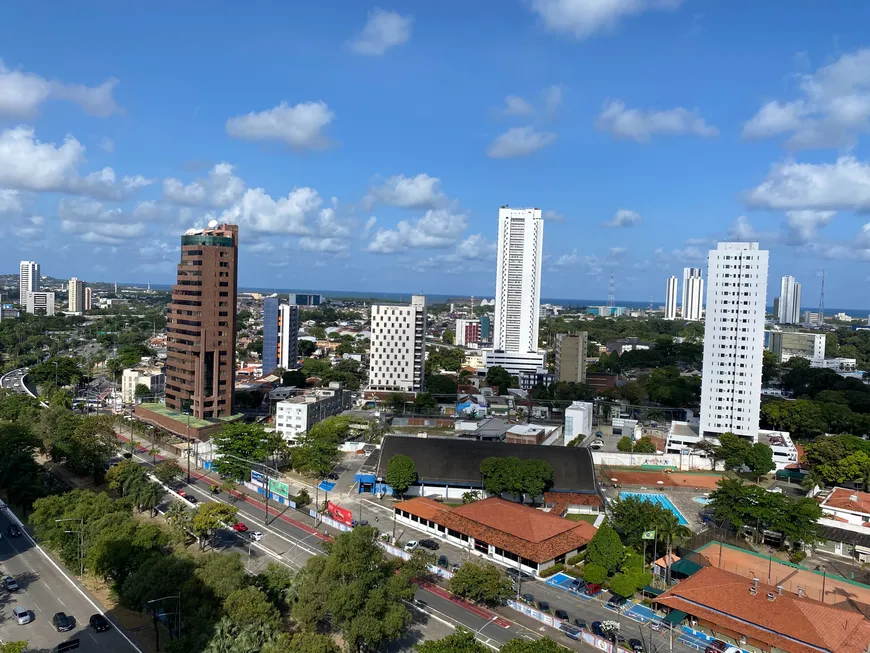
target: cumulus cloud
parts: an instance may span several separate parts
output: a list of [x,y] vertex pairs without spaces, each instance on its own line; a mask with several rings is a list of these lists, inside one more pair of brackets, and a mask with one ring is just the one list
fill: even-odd
[[584,39],[598,32],[609,31],[616,27],[622,19],[655,10],[674,10],[682,4],[681,0],[531,0],[531,8],[540,18],[547,29],[568,33],[579,39]]
[[787,235],[786,240],[787,244],[798,245],[802,245],[814,240],[817,236],[818,229],[827,225],[837,213],[833,211],[797,210],[786,212],[786,219]]
[[35,115],[40,105],[50,98],[70,101],[77,104],[88,114],[103,117],[121,111],[114,99],[113,91],[119,80],[111,79],[96,87],[90,87],[78,84],[66,84],[56,81],[50,81],[36,74],[9,69],[0,59],[0,115],[15,118],[25,118]]
[[556,133],[539,131],[531,126],[525,126],[510,129],[498,136],[488,147],[486,153],[491,158],[510,158],[527,156],[552,144],[557,138]]
[[751,139],[759,139],[787,135],[786,146],[792,150],[849,147],[854,146],[860,136],[870,132],[870,48],[864,48],[851,53],[843,54],[836,62],[820,68],[813,73],[798,76],[799,97],[790,101],[771,100],[765,103],[751,119],[743,124],[743,137]]
[[383,55],[388,49],[406,43],[411,37],[413,22],[413,16],[403,16],[396,12],[376,8],[369,13],[367,22],[359,35],[350,42],[351,49],[356,53],[369,56],[376,56]]
[[747,203],[751,206],[779,210],[845,210],[870,211],[870,164],[858,160],[852,156],[841,156],[833,163],[813,164],[788,161],[774,165],[764,181],[746,194]]
[[534,107],[528,101],[521,97],[517,96],[507,96],[505,99],[505,106],[502,111],[503,114],[509,116],[518,116],[523,117],[533,115],[535,111]]
[[637,142],[646,143],[656,134],[671,135],[692,135],[704,137],[718,136],[718,128],[707,124],[696,109],[691,110],[681,107],[665,110],[652,110],[628,109],[622,101],[614,100],[605,104],[595,123],[596,128],[617,138],[633,140]]
[[24,206],[20,192],[16,190],[6,189],[0,189],[0,215],[5,214],[19,214],[24,212]]
[[449,209],[430,209],[419,219],[412,222],[401,220],[394,229],[378,229],[367,248],[369,252],[386,253],[394,253],[419,248],[434,248],[447,247],[457,242],[466,227],[466,219],[464,215],[452,213]]
[[641,222],[642,218],[637,212],[626,209],[618,209],[611,220],[603,222],[602,226],[614,228],[631,227]]
[[549,209],[551,210],[544,210],[542,216],[545,221],[555,222],[564,221],[565,217],[562,213],[556,210]]
[[377,222],[377,216],[370,216],[368,220],[366,221],[362,235],[363,239],[368,238]]
[[274,199],[261,188],[248,189],[237,202],[223,212],[221,221],[240,224],[256,232],[308,235],[310,231],[308,220],[321,206],[322,198],[315,189],[307,187],[294,188],[287,196]]
[[82,240],[93,243],[114,244],[121,244],[125,239],[143,237],[146,231],[145,223],[130,221],[121,209],[117,207],[108,207],[96,200],[81,198],[64,198],[59,202],[57,214],[61,221],[61,231],[79,235]]
[[404,208],[432,208],[445,202],[447,198],[441,189],[441,180],[424,173],[421,173],[413,177],[407,177],[403,175],[392,176],[379,185],[373,186],[363,201],[363,206],[370,207],[377,203],[381,203]]
[[487,239],[481,234],[472,234],[457,244],[452,251],[422,259],[415,259],[411,266],[417,271],[423,271],[438,270],[447,272],[451,271],[462,272],[476,267],[481,268],[481,264],[489,264],[495,260],[496,250],[496,243]]
[[310,237],[306,236],[299,239],[298,244],[301,250],[325,253],[337,253],[346,251],[348,248],[348,242],[339,238],[326,238]]
[[187,185],[175,178],[168,178],[163,181],[163,191],[165,199],[179,204],[217,208],[222,208],[228,206],[239,199],[246,189],[246,184],[242,179],[235,175],[233,166],[224,162],[216,165],[210,170],[207,177],[203,179],[198,179]]
[[330,146],[330,142],[323,130],[331,123],[335,116],[324,101],[306,102],[291,106],[284,102],[273,108],[258,113],[254,112],[228,119],[225,127],[228,135],[235,138],[252,141],[279,141],[296,150],[320,150]]

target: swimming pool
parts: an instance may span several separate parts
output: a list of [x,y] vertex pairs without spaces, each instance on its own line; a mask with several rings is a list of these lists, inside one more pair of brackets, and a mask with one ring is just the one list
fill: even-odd
[[712,500],[707,497],[697,497],[693,498],[693,501],[700,504],[705,505],[706,505],[710,504]]
[[620,492],[620,498],[625,499],[629,497],[636,497],[636,498],[658,504],[670,511],[677,517],[679,524],[684,525],[690,524],[683,516],[673,503],[665,496],[661,494],[640,493],[632,492]]

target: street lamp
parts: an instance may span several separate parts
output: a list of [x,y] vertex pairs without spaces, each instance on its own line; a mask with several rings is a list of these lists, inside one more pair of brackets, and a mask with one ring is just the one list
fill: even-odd
[[83,578],[84,568],[84,518],[66,518],[64,519],[55,519],[55,523],[67,522],[72,521],[79,522],[80,528],[78,531],[67,529],[64,532],[68,534],[77,534],[79,537],[79,546],[80,568],[80,577]]
[[275,471],[277,477],[277,470],[274,470],[264,463],[257,462],[227,453],[221,453],[221,457],[230,457],[253,466],[257,465],[261,467],[263,475],[265,476],[266,484],[264,495],[265,499],[265,511],[264,524],[268,525],[269,513],[269,507],[268,505],[270,489],[270,471]]
[[484,625],[474,632],[474,637],[477,638],[477,636],[481,634],[484,629],[498,619],[498,615],[493,615]]
[[[180,594],[178,595],[171,595],[147,601],[145,605],[150,605],[154,603],[169,599],[176,599],[176,637],[180,636],[181,625],[180,618]],[[155,650],[159,652],[159,635],[158,622],[156,610],[152,611],[154,622],[156,639]],[[170,637],[173,632],[169,629]]]
[[55,367],[55,387],[59,386],[58,385],[58,364],[59,362],[55,360],[54,362],[53,360],[53,364]]
[[823,580],[821,600],[824,604],[825,600],[825,596],[826,574],[826,564],[820,564],[819,567],[823,574]]

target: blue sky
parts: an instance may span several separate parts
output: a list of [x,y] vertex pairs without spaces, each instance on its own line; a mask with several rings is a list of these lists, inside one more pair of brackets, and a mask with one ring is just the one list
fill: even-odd
[[612,270],[618,299],[663,301],[666,277],[689,265],[704,267],[706,252],[717,238],[754,239],[771,250],[770,302],[784,273],[804,282],[805,305],[817,302],[820,270],[826,269],[826,305],[870,308],[864,287],[870,278],[870,164],[867,145],[870,128],[870,4],[844,1],[526,0],[363,3],[154,2],[136,7],[108,2],[56,3],[50,12],[29,2],[0,7],[0,227],[4,240],[3,272],[15,272],[18,259],[38,259],[45,274],[94,280],[172,282],[181,232],[216,218],[240,223],[240,285],[335,290],[492,294],[497,210],[500,205],[541,207],[545,214],[543,296],[603,299]]

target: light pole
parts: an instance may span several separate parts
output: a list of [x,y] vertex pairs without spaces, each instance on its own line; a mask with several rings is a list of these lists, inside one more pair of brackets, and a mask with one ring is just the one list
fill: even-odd
[[819,565],[819,566],[823,573],[823,580],[821,600],[824,604],[825,600],[825,596],[826,574],[826,565],[824,564]]
[[296,540],[294,546],[290,551],[291,555],[295,553],[296,548],[303,542],[304,542],[310,538],[318,535],[318,533],[316,532],[310,534],[304,538]]
[[[146,605],[150,605],[157,602],[169,599],[176,599],[176,637],[180,636],[181,625],[180,618],[180,594],[178,595],[171,595],[147,601]],[[152,610],[153,614],[156,640],[155,650],[159,652],[159,634],[157,614],[156,610]],[[170,637],[173,632],[169,629]]]
[[[264,496],[265,498],[265,511],[264,524],[268,525],[269,513],[269,509],[268,505],[270,489],[270,476],[269,472],[273,469],[264,463],[260,463],[236,456],[232,454],[222,453],[221,457],[229,457],[246,463],[252,466],[259,465],[266,480],[266,484]],[[277,470],[275,470],[277,477]]]
[[53,363],[55,367],[55,386],[57,389],[58,383],[58,361],[54,360]]
[[474,632],[475,639],[481,634],[484,629],[495,621],[498,617],[498,615],[493,615],[484,625]]
[[84,568],[84,518],[66,518],[64,519],[55,519],[55,523],[67,522],[72,521],[79,522],[80,526],[78,531],[67,529],[64,532],[68,534],[77,534],[79,541],[80,572],[80,577],[83,578]]

